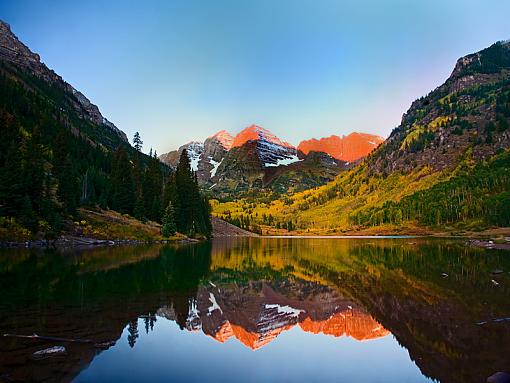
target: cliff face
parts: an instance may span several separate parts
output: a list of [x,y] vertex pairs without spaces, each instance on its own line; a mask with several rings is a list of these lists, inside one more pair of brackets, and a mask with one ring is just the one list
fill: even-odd
[[334,135],[325,138],[305,140],[298,145],[298,150],[299,150],[306,154],[312,151],[326,153],[339,160],[351,162],[358,160],[366,156],[381,144],[384,140],[382,137],[370,134],[354,132],[346,136],[341,137]]
[[123,141],[128,142],[126,134],[105,118],[101,114],[98,107],[94,104],[84,95],[62,79],[59,75],[42,63],[38,54],[34,53],[15,36],[12,32],[8,24],[0,20],[0,61],[13,65],[17,68],[22,68],[37,77],[45,81],[53,86],[57,86],[65,91],[67,102],[80,117],[90,121],[93,123],[110,130],[119,136]]

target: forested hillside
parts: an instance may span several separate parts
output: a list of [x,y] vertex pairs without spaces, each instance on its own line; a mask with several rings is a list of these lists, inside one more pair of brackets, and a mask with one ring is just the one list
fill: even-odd
[[510,226],[509,160],[510,134],[510,42],[499,42],[486,49],[459,59],[449,79],[430,94],[415,101],[403,116],[401,125],[395,128],[388,139],[355,168],[339,175],[335,181],[321,187],[255,206],[247,199],[233,203],[214,203],[214,210],[217,215],[234,221],[249,222],[258,229],[258,225],[320,233],[364,230],[371,227],[386,227],[400,231],[408,228],[425,227],[432,230],[481,229],[493,226]]
[[[73,221],[80,220],[79,207],[110,209],[133,216],[142,221],[165,222],[168,236],[178,230],[185,234],[209,236],[211,232],[208,203],[204,200],[196,186],[196,179],[189,169],[189,162],[183,163],[187,170],[172,176],[169,168],[159,161],[155,152],[148,155],[142,153],[142,141],[138,132],[134,138],[134,148],[130,145],[124,133],[103,117],[96,106],[47,67],[14,36],[6,24],[0,22],[0,120],[2,136],[0,143],[0,240],[28,239],[38,237],[53,238],[62,231],[71,229]],[[177,182],[179,191],[172,193],[168,192]]]

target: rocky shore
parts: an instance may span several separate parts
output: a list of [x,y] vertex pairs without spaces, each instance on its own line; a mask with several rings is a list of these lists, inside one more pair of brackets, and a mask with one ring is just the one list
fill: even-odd
[[485,240],[475,239],[471,239],[466,243],[470,246],[483,248],[490,249],[495,249],[510,250],[510,237],[505,237],[503,243],[503,241]]

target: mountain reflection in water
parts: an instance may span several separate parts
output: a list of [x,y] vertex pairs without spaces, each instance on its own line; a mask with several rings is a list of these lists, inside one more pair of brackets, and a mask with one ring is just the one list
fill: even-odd
[[[271,370],[278,374],[269,380],[340,380],[361,381],[371,376],[380,381],[425,381],[430,378],[446,382],[480,382],[495,372],[509,369],[510,322],[476,323],[510,316],[510,258],[508,252],[469,248],[456,241],[424,239],[278,239],[250,238],[182,246],[144,246],[62,251],[8,250],[0,252],[0,333],[37,334],[61,338],[88,339],[93,343],[67,343],[7,337],[0,337],[0,381],[69,381],[128,380],[133,381],[152,380],[180,380],[179,368],[187,368],[186,381],[203,380],[200,369],[221,356],[240,366],[229,377],[230,381],[267,380],[260,370]],[[68,349],[65,357],[34,360],[31,353],[55,345],[63,345]],[[221,348],[211,349],[207,339],[181,338],[186,334],[204,334]],[[106,351],[95,349],[94,343],[113,340],[118,343]],[[188,349],[201,357],[178,362],[179,354]],[[361,366],[354,355],[369,356],[377,352],[383,360],[366,360]],[[152,362],[150,372],[128,367],[139,366],[149,355]],[[293,364],[297,347],[311,360]],[[226,380],[219,370],[207,374],[208,381]],[[331,364],[321,352],[331,347]],[[238,345],[257,352],[247,355]],[[256,363],[266,363],[257,370],[250,370]],[[177,333],[164,323],[175,323]],[[361,350],[353,342],[364,341]],[[183,341],[180,350],[173,347]],[[497,269],[505,273],[490,274]],[[159,362],[162,353],[167,359]]]

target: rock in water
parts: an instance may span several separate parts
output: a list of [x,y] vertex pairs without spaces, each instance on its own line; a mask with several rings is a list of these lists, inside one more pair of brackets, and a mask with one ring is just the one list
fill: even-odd
[[487,383],[510,383],[510,374],[505,372],[497,372],[487,378]]
[[67,353],[66,348],[63,346],[54,346],[49,348],[34,352],[32,355],[35,359],[44,359],[50,357],[66,355]]

